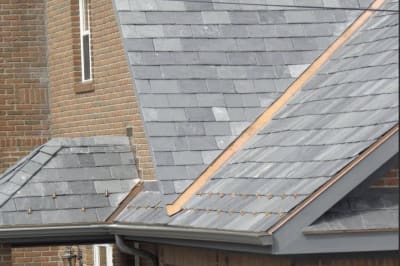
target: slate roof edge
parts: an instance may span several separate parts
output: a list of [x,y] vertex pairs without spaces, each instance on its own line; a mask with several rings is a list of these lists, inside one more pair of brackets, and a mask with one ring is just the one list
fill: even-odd
[[172,216],[180,211],[185,204],[215,175],[217,171],[227,163],[237,151],[241,150],[275,115],[278,111],[290,101],[293,95],[301,89],[321,68],[331,57],[334,53],[344,45],[368,20],[374,13],[371,9],[377,9],[383,5],[386,0],[375,0],[370,5],[367,10],[362,13],[339,35],[337,39],[330,44],[309,66],[305,71],[290,84],[283,94],[277,99],[246,128],[242,131],[240,135],[230,143],[228,147],[221,152],[215,160],[211,162],[205,170],[183,191],[173,203],[166,205],[167,215]]
[[51,244],[76,242],[80,242],[84,243],[113,240],[113,236],[110,235],[107,230],[107,224],[103,223],[92,223],[94,224],[58,225],[36,226],[24,226],[2,227],[0,229],[0,243],[21,244]]

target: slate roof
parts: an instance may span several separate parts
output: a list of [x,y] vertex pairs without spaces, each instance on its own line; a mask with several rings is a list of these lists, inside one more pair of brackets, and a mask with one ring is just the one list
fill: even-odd
[[[154,157],[154,162],[157,176],[160,181],[165,202],[172,202],[216,157],[237,136],[267,107],[280,96],[287,87],[360,13],[359,11],[294,9],[287,8],[250,6],[241,1],[234,5],[219,4],[215,0],[210,3],[199,3],[176,1],[152,0],[114,0],[125,46],[145,123],[145,128]],[[371,1],[344,0],[318,1],[318,5],[328,6],[367,7]],[[278,1],[283,4],[293,4],[299,2],[291,0]]]
[[[267,230],[344,167],[385,133],[398,124],[398,14],[376,12],[369,20],[343,47],[339,49],[323,67],[253,139],[244,149],[240,151],[184,206],[182,211],[170,218],[166,216],[161,192],[145,192],[134,199],[117,220],[123,223],[160,223],[176,226],[262,232]],[[390,1],[383,6],[388,9],[398,9],[398,1]]]
[[307,233],[321,233],[343,231],[381,230],[389,230],[398,229],[399,221],[399,198],[398,189],[378,188],[371,188],[360,194],[351,193],[338,203],[331,209],[315,222],[303,230]]
[[57,138],[52,140],[35,150],[10,169],[0,176],[0,226],[31,225],[88,223],[102,222],[111,214],[134,185],[138,182],[136,169],[128,138],[124,137],[117,137],[106,136],[102,137],[80,138]]

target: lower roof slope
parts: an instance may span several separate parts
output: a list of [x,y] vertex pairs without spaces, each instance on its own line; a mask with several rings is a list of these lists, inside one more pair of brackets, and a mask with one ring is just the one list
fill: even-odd
[[[318,56],[323,52],[360,13],[359,11],[328,10],[246,5],[246,1],[233,1],[234,5],[222,4],[215,0],[204,3],[158,0],[114,0],[125,46],[145,124],[145,128],[154,157],[155,170],[167,203],[173,202],[177,197],[260,113],[282,94],[288,85]],[[317,1],[320,6],[367,7],[371,1],[345,0]],[[296,1],[283,1],[282,4],[294,4]]]
[[79,138],[56,138],[43,145],[24,158],[0,177],[0,227],[27,225],[90,223],[102,222],[113,212],[123,198],[138,181],[137,173],[128,138],[121,137],[101,136],[103,137]]
[[[137,223],[163,223],[169,225],[247,231],[266,231],[312,193],[387,132],[398,124],[398,14],[376,12],[369,20],[343,47],[339,49],[320,71],[291,100],[244,149],[240,151],[184,206],[182,211],[169,219],[164,213],[161,193],[153,192],[145,192],[132,201],[129,207],[118,218],[118,222]],[[398,1],[388,2],[383,6],[387,9],[397,9]]]

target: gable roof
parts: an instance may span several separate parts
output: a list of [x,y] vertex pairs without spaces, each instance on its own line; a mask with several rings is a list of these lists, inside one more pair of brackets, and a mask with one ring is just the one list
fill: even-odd
[[[360,13],[359,11],[323,10],[249,6],[242,2],[232,5],[214,3],[197,3],[181,1],[147,0],[130,1],[126,0],[114,0],[123,38],[143,116],[150,145],[154,155],[154,163],[161,190],[165,196],[163,200],[167,203],[173,202],[207,167],[262,111],[278,98],[290,83],[297,78]],[[339,6],[367,7],[369,0],[360,6],[359,1],[336,1]]]
[[[130,205],[117,220],[122,223],[141,224],[159,224],[197,228],[207,228],[255,232],[265,232],[279,221],[285,220],[293,209],[324,185],[337,179],[337,174],[365,158],[365,153],[379,146],[389,138],[395,138],[398,131],[398,37],[398,14],[376,12],[349,41],[345,43],[296,95],[265,126],[244,149],[240,150],[205,186],[184,205],[182,211],[171,217],[165,214],[162,192],[145,192],[132,201]],[[384,4],[385,9],[397,9],[397,1]],[[380,164],[384,164],[386,159],[382,158]]]
[[104,222],[130,190],[138,181],[137,173],[128,138],[124,137],[114,137],[103,137],[81,138],[56,138],[43,145],[24,158],[14,167],[0,177],[0,227],[31,225],[67,224]]

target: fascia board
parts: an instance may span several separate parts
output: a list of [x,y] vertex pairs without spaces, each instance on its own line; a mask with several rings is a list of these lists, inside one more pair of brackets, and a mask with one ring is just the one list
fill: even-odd
[[376,232],[354,233],[328,234],[302,235],[293,241],[283,252],[279,252],[280,255],[290,255],[311,254],[318,253],[322,254],[337,253],[372,252],[395,251],[399,249],[399,245],[398,241],[399,237],[399,232],[395,232]]
[[101,224],[91,225],[78,225],[74,226],[60,225],[41,227],[24,227],[0,228],[0,243],[8,243],[16,245],[58,244],[75,243],[84,243],[107,242],[112,243],[114,240],[114,235],[120,235],[133,240],[157,243],[171,244],[195,247],[205,247],[235,251],[261,253],[270,253],[272,242],[272,236],[262,233],[211,230],[151,225],[132,225],[110,224]]
[[69,225],[58,225],[42,227],[22,227],[0,228],[0,243],[7,243],[16,245],[21,244],[28,245],[41,244],[72,243],[70,242],[79,243],[89,243],[102,241],[103,242],[113,242],[114,237],[109,234],[105,224],[96,224],[92,225],[88,224],[89,225],[77,225],[73,226]]
[[166,226],[140,225],[118,224],[109,225],[109,229],[112,234],[119,234],[133,238],[139,238],[166,239],[177,241],[204,241],[221,243],[244,244],[262,246],[268,246],[272,245],[272,236],[268,235],[265,233],[258,233],[234,231],[214,230]]
[[[325,191],[319,195],[316,199],[307,204],[302,210],[289,220],[273,233],[273,247],[272,252],[275,254],[295,254],[303,252],[312,253],[316,253],[327,252],[315,245],[309,245],[302,231],[308,226],[322,215],[352,190],[376,172],[379,168],[398,154],[399,135],[397,131],[387,139],[384,142],[357,164],[348,172],[334,183]],[[360,246],[352,248],[360,251],[364,248],[368,249],[369,243],[360,243]],[[343,253],[352,249],[343,249]]]

